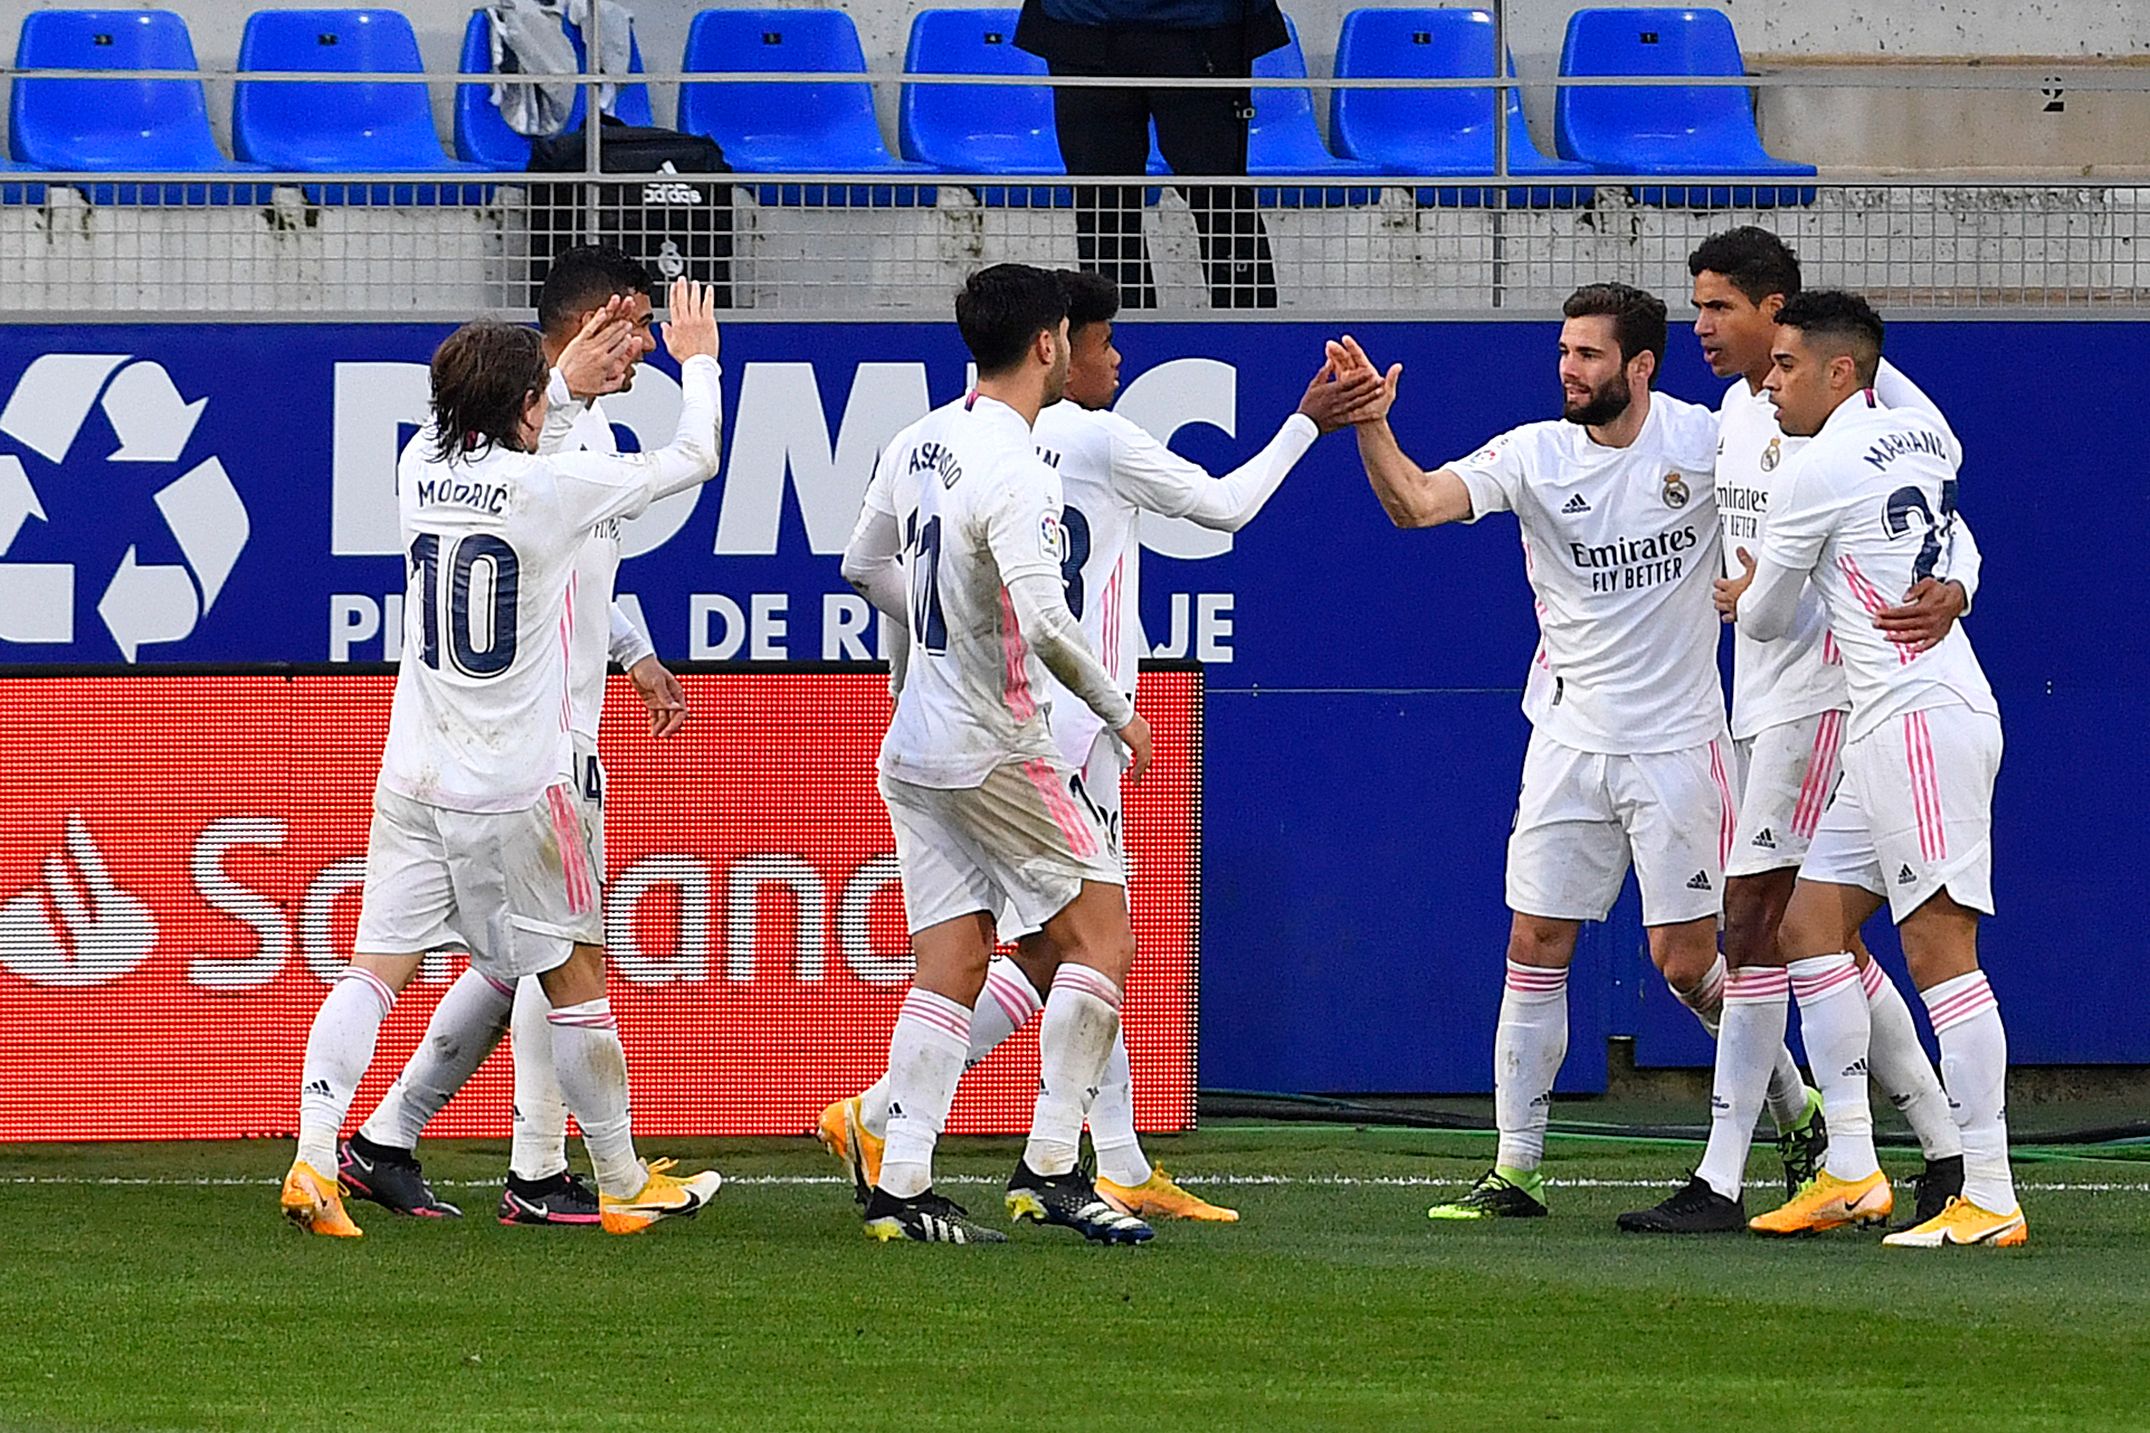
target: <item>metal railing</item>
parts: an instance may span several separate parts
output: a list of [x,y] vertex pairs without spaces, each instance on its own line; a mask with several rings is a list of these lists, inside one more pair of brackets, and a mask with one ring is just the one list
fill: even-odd
[[[1054,177],[980,174],[604,174],[590,128],[580,171],[560,173],[0,172],[0,310],[13,319],[369,317],[452,320],[482,310],[526,313],[550,255],[571,242],[611,239],[670,271],[716,280],[736,315],[793,318],[940,317],[966,272],[997,260],[1108,267],[1157,312],[1238,316],[1544,315],[1579,283],[1615,277],[1673,296],[1686,290],[1686,256],[1705,235],[1744,221],[1775,228],[1800,250],[1812,282],[1854,286],[1893,308],[2028,314],[2150,313],[2150,178],[2058,181],[2037,177],[1642,175],[1512,176],[1506,123],[1493,123],[1491,174]],[[931,73],[697,72],[515,74],[5,69],[9,79],[513,85],[575,83],[595,108],[600,86],[717,83],[1112,87],[1114,79]],[[1785,87],[1992,91],[2050,90],[2053,75],[1968,67],[1900,73],[1865,65],[1829,65],[1737,76],[1573,76],[1559,87]],[[1529,90],[1545,84],[1505,75],[1448,78],[1145,79],[1143,84],[1243,90]],[[2069,92],[2150,93],[2150,67],[2068,67]],[[1495,5],[1496,54],[1506,54],[1506,7]],[[1489,93],[1489,121],[1506,108]]]

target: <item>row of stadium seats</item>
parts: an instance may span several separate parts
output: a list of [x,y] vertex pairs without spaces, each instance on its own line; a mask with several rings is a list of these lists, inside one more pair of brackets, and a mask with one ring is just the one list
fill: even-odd
[[[10,151],[20,167],[59,171],[472,173],[524,170],[530,143],[505,125],[484,83],[457,86],[453,159],[444,151],[421,83],[238,81],[232,109],[233,159],[216,146],[200,82],[169,80],[16,79],[10,99]],[[954,173],[1029,176],[1065,174],[1054,137],[1051,92],[1042,86],[971,87],[913,81],[902,88],[897,157],[881,135],[856,27],[843,10],[727,9],[702,11],[693,20],[681,69],[688,72],[805,72],[847,77],[823,83],[690,82],[680,87],[676,127],[716,138],[739,173],[838,172],[894,176]],[[1589,193],[1575,182],[1596,173],[1812,177],[1813,167],[1777,160],[1761,147],[1746,88],[1667,86],[1560,89],[1552,159],[1534,143],[1513,90],[1505,112],[1511,173],[1561,185],[1517,190],[1512,202],[1568,204]],[[1333,90],[1328,146],[1305,88],[1255,90],[1249,173],[1339,178],[1494,173],[1494,91],[1474,88]],[[1560,68],[1565,75],[1740,76],[1745,66],[1728,17],[1711,10],[1599,9],[1572,16]],[[424,66],[410,21],[396,10],[264,10],[247,19],[238,70],[423,74]],[[1364,9],[1345,18],[1334,71],[1338,78],[1471,78],[1494,73],[1493,17],[1477,9]],[[41,10],[25,16],[15,59],[18,69],[195,70],[197,63],[185,21],[172,11]],[[1043,77],[1043,62],[1013,46],[1015,10],[937,9],[914,17],[905,73]],[[488,20],[474,11],[464,35],[460,73],[489,72]],[[1308,79],[1295,28],[1290,45],[1256,61],[1258,78]],[[654,123],[647,85],[623,85],[615,112],[630,124]],[[1713,192],[1712,203],[1772,202],[1777,190]],[[1477,191],[1425,190],[1421,203],[1476,203]],[[100,186],[93,199],[132,203],[126,186]],[[1644,202],[1691,202],[1678,189],[1643,193]],[[987,202],[1035,202],[1014,189],[988,193]],[[1152,148],[1151,172],[1168,172]],[[1784,189],[1786,203],[1812,192]]]

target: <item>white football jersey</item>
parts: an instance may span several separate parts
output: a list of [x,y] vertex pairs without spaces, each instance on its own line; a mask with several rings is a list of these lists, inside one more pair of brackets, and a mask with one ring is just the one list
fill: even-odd
[[[1139,425],[1108,410],[1088,410],[1069,400],[1043,409],[1033,432],[1039,456],[1060,475],[1063,501],[1062,528],[1067,550],[1062,569],[1070,612],[1080,621],[1085,641],[1130,699],[1136,692],[1139,663],[1149,650],[1139,617],[1140,519],[1145,511],[1173,518],[1187,516],[1217,479],[1200,466],[1176,454]],[[1081,765],[1104,724],[1087,705],[1055,684],[1051,723],[1059,750],[1072,764]]]
[[879,761],[883,774],[917,785],[940,788],[974,788],[1002,763],[1057,756],[1047,711],[1057,688],[1019,630],[1006,584],[1035,573],[1062,579],[1065,560],[1060,479],[1037,455],[1031,428],[1013,408],[974,392],[932,412],[899,434],[881,454],[866,496],[867,506],[894,516],[903,537],[910,595],[910,653],[904,682]]
[[[568,659],[572,732],[593,742],[597,739],[611,654],[611,608],[622,551],[622,517],[611,517],[594,524],[576,558],[570,578]],[[565,425],[548,422],[540,453],[583,451],[616,456],[617,440],[599,401],[558,403],[565,384],[554,384],[554,403]]]
[[[1802,592],[1792,631],[1779,641],[1758,642],[1735,627],[1731,713],[1732,735],[1745,739],[1764,729],[1850,705],[1841,661],[1819,593],[1811,587]],[[1722,398],[1715,482],[1726,570],[1739,572],[1738,552],[1743,546],[1759,558],[1762,527],[1788,470],[1786,460],[1812,440],[1783,434],[1768,393],[1752,390],[1743,378],[1734,382]],[[1884,406],[1918,411],[1955,444],[1945,419],[1925,393],[1884,359],[1874,389]]]
[[1545,671],[1525,683],[1525,714],[1554,741],[1584,751],[1625,754],[1679,750],[1706,744],[1724,728],[1724,708],[1715,659],[1719,624],[1712,602],[1712,581],[1719,575],[1720,549],[1713,477],[1716,417],[1706,409],[1655,393],[1641,434],[1625,449],[1598,445],[1582,425],[1556,420],[1523,425],[1449,466],[1469,488],[1474,522],[1492,512],[1514,511],[1521,526],[1528,576],[1537,597]]
[[[544,456],[493,448],[474,460],[433,461],[424,438],[407,446],[398,467],[399,519],[407,566],[404,639],[381,774],[383,787],[423,803],[471,813],[525,810],[569,771],[568,596],[570,579],[591,530],[604,521],[638,516],[664,484],[682,476],[655,453],[617,456],[586,452]],[[715,420],[719,379],[716,361],[697,356],[682,369],[689,409]]]
[[1851,704],[1849,736],[1857,739],[1891,716],[1956,701],[1997,716],[1997,704],[1961,623],[1925,653],[1891,641],[1872,625],[1872,616],[1944,563],[1956,526],[1956,451],[1953,437],[1918,411],[1888,409],[1869,391],[1843,403],[1787,467],[1762,536],[1763,557],[1810,577],[1825,606],[1836,647],[1842,653]]

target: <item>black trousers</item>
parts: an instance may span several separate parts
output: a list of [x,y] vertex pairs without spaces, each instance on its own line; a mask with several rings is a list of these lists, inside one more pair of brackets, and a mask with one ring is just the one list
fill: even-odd
[[[1055,88],[1055,120],[1060,149],[1070,174],[1144,174],[1148,160],[1150,123],[1154,117],[1160,154],[1177,174],[1245,174],[1251,99],[1248,90],[1132,87]],[[1214,308],[1266,308],[1278,305],[1274,262],[1253,193],[1244,186],[1180,186],[1197,226],[1206,281]],[[1080,265],[1117,281],[1125,308],[1154,308],[1155,286],[1143,239],[1143,186],[1079,185],[1074,189]],[[1138,78],[1177,74],[1248,74],[1246,62],[1223,61],[1169,32],[1115,31],[1098,59],[1050,60],[1051,74]]]

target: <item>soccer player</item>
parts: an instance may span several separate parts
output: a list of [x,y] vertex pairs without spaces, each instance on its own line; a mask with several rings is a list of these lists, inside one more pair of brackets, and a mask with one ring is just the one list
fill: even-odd
[[917,971],[890,1038],[887,1143],[863,1216],[873,1238],[965,1243],[1005,1241],[932,1188],[931,1156],[969,1052],[973,1009],[984,987],[1001,911],[1043,931],[1057,957],[1042,1010],[1040,1086],[1028,1141],[1005,1195],[1010,1216],[1066,1226],[1099,1243],[1148,1240],[1150,1226],[1106,1203],[1076,1165],[1080,1134],[1118,1031],[1120,998],[1135,951],[1121,870],[1104,824],[1054,743],[1045,712],[1048,671],[1128,747],[1132,781],[1148,766],[1151,734],[1118,683],[1085,645],[1065,594],[1066,539],[1060,478],[1035,452],[1037,414],[1062,396],[1069,364],[1066,294],[1050,272],[1006,263],[973,274],[956,301],[957,326],[978,367],[977,388],[899,433],[878,460],[889,481],[875,486],[845,554],[845,570],[877,573],[866,594],[884,614],[898,614],[911,635],[907,666],[878,765],[894,835]]
[[[1559,344],[1562,419],[1528,424],[1429,474],[1401,451],[1386,419],[1402,369],[1392,367],[1375,402],[1355,414],[1360,454],[1377,497],[1398,527],[1430,527],[1514,511],[1522,529],[1526,571],[1537,598],[1542,640],[1523,704],[1533,726],[1508,853],[1506,887],[1512,921],[1495,1049],[1495,1102],[1499,1141],[1494,1167],[1464,1196],[1428,1210],[1435,1220],[1541,1216],[1547,1213],[1540,1167],[1553,1083],[1567,1046],[1566,981],[1581,923],[1605,918],[1632,862],[1637,874],[1651,958],[1676,995],[1705,1019],[1715,1000],[1722,874],[1735,816],[1710,584],[1721,568],[1714,481],[1715,415],[1650,390],[1666,344],[1666,305],[1643,291],[1615,282],[1579,288],[1566,302]],[[1373,366],[1350,338],[1330,350],[1341,373]]]
[[[339,1147],[339,1175],[347,1191],[405,1215],[459,1217],[459,1208],[437,1197],[424,1178],[414,1145],[428,1122],[484,1063],[512,1022],[515,1092],[510,1170],[497,1212],[501,1222],[593,1226],[601,1221],[597,1192],[569,1169],[566,1154],[566,1109],[552,1067],[548,1004],[535,977],[525,977],[511,987],[472,966],[443,994],[418,1049],[365,1124]],[[542,351],[551,371],[540,455],[567,451],[618,452],[600,397],[631,388],[636,364],[655,348],[648,270],[614,245],[568,249],[548,270],[538,303]],[[574,794],[592,834],[593,870],[602,906],[605,774],[596,751],[608,660],[626,671],[650,712],[652,736],[671,737],[687,717],[683,692],[613,591],[621,553],[620,518],[598,523],[578,552],[570,580],[569,619]],[[606,337],[594,343],[573,341],[601,313]],[[624,369],[602,366],[621,346],[611,325],[625,326]]]
[[[1631,1232],[1680,1233],[1743,1232],[1748,1221],[1741,1193],[1756,1117],[1765,1102],[1779,1130],[1789,1196],[1813,1176],[1826,1141],[1825,1121],[1811,1117],[1810,1095],[1784,1047],[1789,990],[1776,937],[1800,865],[1838,776],[1838,757],[1850,704],[1842,663],[1816,593],[1808,591],[1791,634],[1765,644],[1735,626],[1731,724],[1745,776],[1725,886],[1725,976],[1708,1149],[1689,1183],[1653,1208],[1620,1215],[1619,1226]],[[1696,335],[1715,374],[1734,380],[1721,400],[1715,485],[1725,553],[1760,547],[1762,527],[1790,472],[1788,460],[1808,440],[1784,433],[1763,384],[1770,371],[1776,312],[1802,289],[1799,259],[1779,237],[1749,225],[1710,237],[1690,255]],[[1873,1077],[1910,1122],[1926,1156],[1917,1202],[1927,1218],[1962,1188],[1961,1144],[1941,1088],[1901,994],[1878,963],[1854,944],[1873,1026]],[[1909,601],[1873,619],[1898,639],[1932,646],[1969,605],[1977,577],[1976,547],[1965,539],[1950,566],[1918,583]],[[1875,374],[1875,394],[1885,406],[1914,408],[1946,435],[1949,428],[1927,396],[1884,359]]]
[[[654,453],[623,457],[592,453],[537,455],[550,381],[538,333],[489,321],[466,324],[441,345],[432,361],[433,418],[428,442],[409,446],[398,466],[398,501],[409,566],[406,635],[375,801],[356,951],[316,1014],[303,1061],[298,1152],[279,1197],[287,1218],[319,1235],[358,1236],[332,1173],[337,1132],[373,1053],[379,1025],[429,950],[461,945],[479,970],[506,984],[536,974],[547,997],[555,1067],[566,1103],[583,1129],[598,1179],[601,1227],[614,1234],[638,1233],[663,1218],[696,1213],[721,1182],[713,1171],[682,1178],[637,1158],[630,1128],[626,1063],[607,997],[591,835],[573,794],[568,650],[572,569],[592,527],[708,480],[717,470],[718,337],[708,290],[675,282],[666,345],[683,366],[683,410],[673,443]],[[591,332],[619,345],[611,366],[624,367],[627,325],[593,319]]]
[[1872,1021],[1850,946],[1856,930],[1887,901],[1939,1041],[1945,1084],[1963,1147],[1963,1187],[1937,1215],[1883,1240],[1893,1247],[2026,1243],[2028,1229],[2011,1181],[2005,1123],[2006,1039],[1997,1004],[1976,954],[1978,916],[1991,913],[1991,796],[2004,745],[1998,707],[1966,633],[1957,626],[1930,648],[1892,641],[1873,621],[1889,599],[1932,577],[1956,534],[1956,447],[1946,432],[1914,409],[1885,407],[1874,394],[1885,327],[1863,298],[1839,291],[1808,291],[1781,307],[1767,388],[1785,434],[1815,438],[1795,459],[1762,534],[1761,552],[1740,558],[1740,575],[1718,583],[1717,603],[1756,641],[1777,641],[1795,630],[1806,585],[1818,588],[1844,668],[1852,703],[1842,758],[1844,780],[1810,844],[1779,935],[1832,1134],[1824,1170],[1785,1206],[1750,1221],[1757,1233],[1785,1235],[1880,1221],[1891,1212],[1894,1191],[1875,1161],[1866,1095]]
[[[1068,548],[1062,566],[1068,609],[1081,623],[1084,639],[1131,702],[1145,645],[1139,619],[1139,527],[1144,512],[1233,533],[1252,521],[1318,436],[1344,427],[1344,415],[1371,397],[1380,380],[1369,371],[1350,384],[1334,381],[1333,365],[1325,365],[1273,439],[1246,464],[1220,479],[1176,454],[1138,425],[1108,410],[1118,386],[1121,357],[1113,340],[1120,293],[1111,280],[1092,272],[1062,271],[1057,275],[1067,295],[1071,357],[1063,400],[1041,410],[1033,431],[1039,453],[1059,475],[1065,497],[1061,524]],[[1144,1155],[1135,1127],[1130,1067],[1123,1030],[1114,1040],[1103,1083],[1089,1112],[1099,1195],[1131,1215],[1231,1222],[1239,1216],[1183,1190]],[[1037,1013],[1058,958],[1043,933],[1009,911],[998,935],[1017,944],[1016,955],[994,957],[971,1017],[967,1070]],[[1125,749],[1089,708],[1071,694],[1057,692],[1048,707],[1054,745],[1101,816],[1115,857],[1122,860],[1122,795]],[[886,1075],[866,1091],[824,1109],[816,1130],[824,1145],[851,1169],[862,1192],[877,1181],[888,1110]],[[846,569],[846,577],[864,590],[876,580],[875,572]],[[875,483],[886,485],[893,470],[878,468]]]

